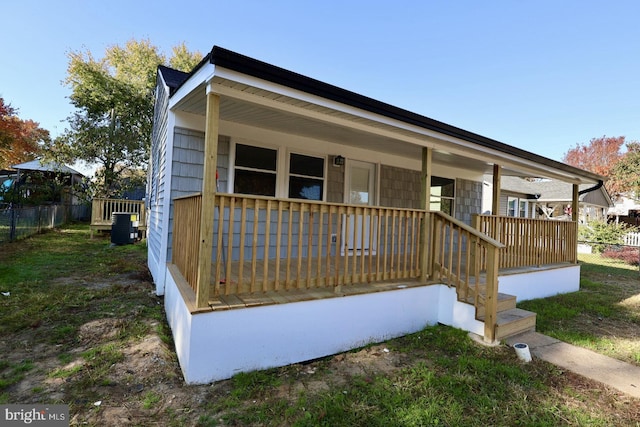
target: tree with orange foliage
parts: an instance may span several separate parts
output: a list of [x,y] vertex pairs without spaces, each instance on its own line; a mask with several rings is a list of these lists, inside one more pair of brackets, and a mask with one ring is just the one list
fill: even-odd
[[40,128],[38,123],[31,120],[23,120],[18,117],[16,109],[5,103],[4,99],[0,96],[0,169],[4,169],[16,164],[32,160],[40,153],[42,144],[51,139],[47,130]]
[[[604,136],[600,138],[594,138],[590,140],[589,144],[578,144],[564,155],[563,162],[576,167],[593,172],[606,177],[612,177],[615,166],[624,156],[621,149],[625,143],[625,137],[608,137]],[[615,194],[623,191],[620,187],[620,182],[616,179],[611,179],[606,182],[605,186],[609,194]]]

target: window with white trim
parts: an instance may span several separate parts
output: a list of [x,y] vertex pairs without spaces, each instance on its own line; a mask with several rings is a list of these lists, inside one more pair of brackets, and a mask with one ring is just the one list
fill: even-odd
[[430,210],[443,212],[451,216],[455,215],[454,214],[455,188],[455,180],[453,179],[432,176],[431,179],[430,204]]
[[508,196],[507,201],[507,216],[513,217],[517,217],[528,218],[528,200],[510,196]]
[[324,189],[325,185],[325,158],[294,153],[290,153],[289,158],[288,198],[292,198],[312,200],[323,200]]
[[[235,150],[233,193],[312,200],[323,200],[324,196],[326,174],[325,169],[326,159],[322,157],[292,152],[288,154],[288,165],[282,168],[279,164],[282,160],[278,154],[278,149],[245,144],[236,142]],[[288,166],[287,177],[279,176],[284,170]]]
[[528,201],[523,199],[520,199],[519,202],[519,216],[523,218],[527,218],[529,216],[528,213]]

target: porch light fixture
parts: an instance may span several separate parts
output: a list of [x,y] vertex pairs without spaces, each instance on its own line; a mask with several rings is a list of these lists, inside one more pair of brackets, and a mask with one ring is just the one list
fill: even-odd
[[338,155],[334,157],[333,164],[335,166],[343,166],[345,163],[345,158],[342,156]]

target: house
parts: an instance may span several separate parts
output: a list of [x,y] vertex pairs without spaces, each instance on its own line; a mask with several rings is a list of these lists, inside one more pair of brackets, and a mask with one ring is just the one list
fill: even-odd
[[[498,215],[514,217],[550,219],[571,220],[570,210],[572,202],[572,184],[556,180],[526,177],[504,176],[501,179],[501,194]],[[592,184],[581,184],[578,188],[578,219],[580,223],[587,223],[594,220],[606,220],[608,211],[613,205],[611,198],[603,185],[598,185],[596,189]],[[486,191],[483,201],[483,212],[490,211],[491,207],[492,181],[490,176],[485,176],[484,187]]]
[[[148,263],[158,295],[164,295],[165,308],[186,382],[203,383],[231,377],[235,373],[290,364],[321,357],[412,332],[438,322],[468,330],[490,343],[535,326],[535,314],[514,308],[516,301],[578,290],[580,268],[577,262],[577,217],[580,185],[594,188],[602,183],[602,177],[373,99],[216,46],[190,74],[161,66],[158,70],[151,155],[147,187],[148,231]],[[572,222],[498,216],[501,176],[534,176],[566,182],[571,186]],[[481,213],[484,174],[492,175],[491,216]]]
[[78,196],[77,189],[81,186],[84,175],[67,165],[55,163],[44,163],[37,159],[13,166],[11,168],[16,172],[9,178],[13,181],[12,186],[13,190],[18,193],[23,201],[34,204],[47,203],[58,203],[69,206],[81,203]]
[[618,194],[612,207],[608,211],[608,216],[613,219],[616,223],[623,222],[636,227],[640,227],[640,198],[632,193],[628,193],[624,194]]

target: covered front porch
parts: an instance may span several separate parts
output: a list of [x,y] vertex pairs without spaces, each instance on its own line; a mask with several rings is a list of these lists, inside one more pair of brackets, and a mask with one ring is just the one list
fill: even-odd
[[[151,269],[157,280],[157,293],[163,295],[182,367],[188,382],[201,382],[230,377],[233,373],[309,360],[414,331],[438,322],[464,328],[492,344],[515,332],[535,327],[535,315],[514,308],[520,292],[527,297],[568,291],[564,284],[579,287],[579,268],[576,257],[579,184],[597,184],[600,177],[408,111],[215,47],[209,58],[189,76],[162,71],[155,138],[155,175],[151,175],[150,239]],[[502,175],[560,180],[572,184],[572,217],[569,222],[505,217],[500,185]],[[490,191],[485,190],[485,177],[493,181]]]
[[[215,238],[205,257],[201,257],[198,225],[202,210],[202,196],[198,194],[179,198],[174,201],[173,262],[168,269],[181,285],[180,289],[192,313],[289,303],[396,290],[440,284],[455,289],[456,299],[473,307],[474,317],[485,323],[481,335],[490,342],[504,337],[497,333],[500,301],[499,276],[525,275],[565,267],[576,267],[577,225],[573,222],[477,215],[473,217],[474,228],[440,212],[396,208],[370,207],[334,203],[286,200],[244,195],[216,194],[212,228]],[[208,268],[208,274],[199,276],[202,267]],[[204,266],[197,263],[203,258]]]
[[[490,343],[535,327],[535,314],[516,308],[516,301],[578,290],[579,274],[575,250],[576,223],[477,215],[474,224],[508,243],[505,244],[440,212],[404,209],[370,208],[338,204],[271,199],[252,196],[220,194],[215,196],[216,213],[210,226],[214,232],[213,243],[202,257],[198,229],[202,198],[199,194],[174,200],[173,262],[168,264],[165,304],[185,378],[193,384],[231,377],[236,372],[267,368],[313,359],[419,330],[430,324],[442,323],[472,332]],[[355,250],[349,250],[349,240],[360,241]],[[209,273],[198,273],[204,266]]]

